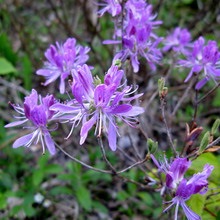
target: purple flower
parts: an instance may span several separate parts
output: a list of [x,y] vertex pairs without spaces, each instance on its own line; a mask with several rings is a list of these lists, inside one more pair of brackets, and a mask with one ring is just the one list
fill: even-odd
[[176,158],[171,164],[168,171],[167,170],[166,177],[166,186],[169,188],[171,188],[175,189],[179,183],[183,178],[185,173],[190,166],[191,165],[191,161],[190,161],[185,158]]
[[43,149],[43,154],[45,151],[45,144],[48,149],[50,153],[50,154],[54,155],[56,151],[55,150],[55,146],[48,129],[47,126],[48,122],[51,121],[54,115],[54,111],[53,111],[49,109],[55,102],[54,98],[51,94],[43,98],[37,94],[37,92],[33,89],[30,95],[26,97],[25,98],[24,104],[24,108],[20,107],[21,106],[12,105],[17,112],[23,116],[17,117],[16,118],[21,119],[17,121],[10,123],[5,126],[6,128],[21,125],[29,121],[32,123],[32,127],[27,127],[34,131],[30,133],[17,139],[13,144],[13,148],[17,148],[23,146],[29,147],[33,144],[35,145],[40,141],[42,145]]
[[121,6],[118,0],[104,0],[100,3],[98,4],[103,7],[102,9],[98,11],[98,13],[100,17],[104,15],[103,14],[107,12],[111,14],[114,17],[119,14],[121,13]]
[[191,36],[190,32],[186,29],[182,29],[178,27],[176,28],[175,28],[173,32],[165,38],[164,42],[165,46],[163,49],[165,52],[171,49],[175,51],[176,52],[180,53],[187,54],[188,50],[188,48],[186,47],[191,47],[190,40],[191,42]]
[[60,86],[59,84],[60,93],[64,94],[65,90],[65,81],[71,74],[72,70],[76,68],[78,65],[82,65],[88,60],[88,56],[87,53],[88,53],[90,49],[88,47],[84,47],[79,45],[76,45],[76,40],[73,38],[68,38],[63,45],[56,43],[56,46],[52,45],[49,47],[45,53],[45,56],[47,60],[45,63],[44,68],[40,69],[36,72],[37,75],[41,75],[45,77],[46,79],[45,83],[43,85],[47,85],[59,78],[60,78]]
[[190,166],[191,165],[191,161],[187,160],[187,158],[176,158],[170,165],[167,161],[165,157],[164,160],[164,162],[160,164],[158,162],[155,157],[151,154],[151,157],[156,166],[158,167],[160,171],[164,172],[166,175],[166,187],[170,188],[171,189],[176,189],[178,185],[182,180],[184,176],[185,173]]
[[209,177],[211,173],[214,168],[213,166],[206,164],[204,167],[202,172],[196,174],[187,181],[186,179],[183,179],[180,183],[176,191],[175,196],[171,201],[171,203],[164,211],[164,212],[171,208],[174,205],[176,205],[175,212],[175,218],[173,219],[177,220],[178,214],[178,210],[179,206],[181,206],[188,220],[200,220],[201,218],[188,207],[185,202],[194,194],[201,193],[199,194],[203,194],[207,191],[208,183],[207,178]]
[[[152,13],[152,6],[147,4],[144,0],[138,1],[130,0],[125,3],[125,16],[123,22],[123,27],[117,28],[116,26],[115,37],[119,38],[116,40],[107,40],[102,43],[107,44],[118,44],[122,43],[122,49],[115,54],[114,60],[120,59],[123,63],[128,57],[131,61],[134,72],[139,72],[139,56],[145,58],[148,62],[150,66],[154,71],[156,62],[157,64],[160,60],[162,55],[160,49],[157,48],[158,44],[161,42],[162,38],[158,38],[153,32],[153,29],[157,26],[163,22],[159,21],[154,21],[155,17]],[[121,40],[118,39],[121,38]]]
[[220,70],[219,66],[220,56],[220,52],[218,51],[218,47],[216,42],[214,41],[208,41],[207,45],[205,45],[205,41],[203,37],[201,37],[196,41],[195,42],[191,53],[187,54],[186,59],[187,60],[180,60],[179,62],[180,66],[186,67],[187,68],[191,68],[190,72],[185,80],[186,83],[193,75],[193,73],[197,74],[202,73],[202,78],[196,85],[196,89],[198,90],[202,88],[210,79],[213,79],[214,81],[215,82],[220,79]]
[[118,131],[116,119],[123,121],[131,126],[135,125],[136,121],[135,117],[144,112],[143,108],[131,105],[130,102],[135,99],[139,98],[142,94],[136,95],[132,97],[130,95],[135,91],[131,91],[132,87],[126,87],[120,90],[121,85],[121,80],[124,74],[122,70],[118,70],[118,66],[111,66],[104,79],[104,84],[100,83],[101,80],[93,79],[91,72],[87,65],[85,65],[74,71],[74,79],[72,87],[72,92],[75,98],[66,104],[60,104],[58,103],[51,107],[52,110],[59,111],[61,115],[67,115],[67,117],[73,124],[71,131],[72,132],[74,127],[82,120],[82,125],[80,133],[81,138],[80,140],[80,144],[84,143],[87,137],[89,131],[95,124],[95,134],[100,137],[102,133],[107,135],[111,150],[116,151],[116,140]]

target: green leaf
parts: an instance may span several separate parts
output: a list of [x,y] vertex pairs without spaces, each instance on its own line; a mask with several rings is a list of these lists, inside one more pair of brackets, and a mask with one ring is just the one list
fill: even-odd
[[181,1],[185,4],[190,4],[194,1],[192,0],[183,0]]
[[89,190],[87,190],[84,186],[80,186],[76,192],[76,196],[79,203],[85,210],[90,211],[92,207],[92,203],[91,196]]
[[125,191],[119,191],[117,194],[117,199],[120,201],[124,201],[130,197],[130,195]]
[[30,217],[34,216],[36,212],[34,208],[33,208],[31,204],[27,204],[23,206],[24,211],[27,216]]
[[150,206],[152,206],[154,203],[153,199],[149,193],[145,192],[139,192],[138,195],[143,201],[145,203]]
[[3,120],[0,120],[0,141],[2,138],[2,140],[6,139],[7,135],[6,134],[6,129],[4,128],[4,124]]
[[214,135],[216,134],[219,128],[220,124],[220,119],[218,119],[220,118],[216,119],[213,125],[211,130],[211,134]]
[[112,180],[111,176],[107,174],[99,173],[92,170],[89,170],[87,171],[82,174],[82,179],[83,183],[93,182],[95,183],[100,181],[100,180],[108,182]]
[[104,205],[99,202],[95,201],[93,201],[92,204],[93,208],[97,210],[99,213],[103,213],[108,214],[108,210]]
[[13,216],[17,214],[21,211],[22,211],[23,207],[22,205],[16,205],[15,207],[14,205],[10,211],[10,215]]
[[57,174],[62,172],[63,170],[63,169],[60,165],[56,164],[49,164],[51,165],[47,165],[44,170],[45,172],[45,173],[49,174],[53,174],[57,173]]
[[220,220],[219,218],[215,218],[216,213],[220,206],[220,194],[216,192],[220,192],[218,191],[220,190],[216,191],[216,188],[217,190],[219,184],[217,183],[218,184],[209,183],[209,189],[207,193],[206,192],[206,197],[210,197],[208,198],[210,199],[206,200],[205,208],[206,208],[203,212],[201,216],[203,220],[214,220],[218,219]]
[[16,72],[16,70],[13,66],[9,61],[2,57],[0,57],[0,75],[5,75],[7,74]]
[[50,191],[50,194],[53,195],[59,195],[63,194],[70,195],[74,192],[73,191],[67,187],[63,186],[55,186],[57,187],[53,187]]
[[151,138],[148,138],[147,141],[148,151],[152,154],[153,154],[157,151],[158,147],[158,142],[154,142]]
[[35,186],[39,186],[39,184],[43,181],[44,175],[44,174],[43,170],[39,169],[37,170],[33,173],[32,179],[34,187]]
[[5,194],[0,194],[0,210],[3,209],[5,209],[7,205],[7,198]]
[[197,152],[202,153],[203,152],[209,143],[210,137],[210,133],[208,130],[204,135],[202,139],[199,147],[199,151]]
[[5,33],[1,33],[3,34],[0,34],[0,56],[7,58],[5,59],[7,60],[14,65],[15,65],[17,60],[17,56],[13,50],[11,43],[8,38],[6,34]]
[[219,107],[220,105],[220,88],[219,90],[218,88],[216,92],[212,103],[213,107]]
[[49,153],[46,153],[44,154],[40,157],[38,161],[38,165],[40,169],[44,169],[45,165],[46,166],[49,159]]
[[21,61],[23,69],[22,67],[22,73],[24,82],[24,86],[26,90],[31,90],[32,86],[32,77],[33,73],[32,75],[33,70],[31,61],[30,60],[26,54],[24,57],[22,57]]

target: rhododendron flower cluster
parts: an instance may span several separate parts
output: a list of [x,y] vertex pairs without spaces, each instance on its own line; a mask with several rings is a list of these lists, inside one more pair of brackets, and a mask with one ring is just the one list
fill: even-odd
[[176,158],[170,165],[165,158],[165,163],[159,164],[158,162],[152,154],[151,157],[158,169],[166,174],[166,184],[165,186],[175,192],[175,197],[169,202],[171,203],[164,211],[164,212],[171,208],[174,205],[176,205],[175,211],[175,215],[174,219],[177,220],[178,218],[178,210],[179,206],[181,206],[188,220],[197,220],[202,219],[188,207],[185,202],[190,199],[191,195],[199,193],[202,194],[206,193],[208,185],[207,179],[210,175],[214,167],[208,164],[205,165],[202,172],[195,174],[188,180],[183,177],[185,173],[191,165],[191,161],[189,161],[185,158]]
[[145,58],[147,62],[154,71],[156,62],[157,64],[160,60],[162,55],[160,49],[156,48],[161,41],[163,39],[158,37],[153,33],[153,29],[162,23],[161,21],[154,21],[156,16],[152,14],[152,5],[149,5],[143,0],[140,1],[128,0],[125,5],[125,16],[123,19],[123,26],[121,31],[121,28],[116,28],[115,35],[116,38],[121,38],[121,40],[115,39],[117,40],[107,40],[103,42],[106,44],[122,44],[122,49],[115,54],[114,60],[120,59],[123,63],[126,59],[130,59],[134,72],[139,72],[139,56]]
[[213,81],[217,83],[218,80],[220,80],[220,68],[219,64],[220,60],[220,52],[218,51],[218,47],[216,42],[214,41],[208,41],[206,45],[205,44],[205,40],[202,36],[196,42],[195,40],[194,45],[191,51],[186,55],[186,59],[183,59],[179,61],[179,65],[191,69],[185,81],[186,83],[192,77],[194,73],[197,75],[202,75],[202,79],[196,84],[196,89],[198,90],[202,88],[210,79],[215,80]]
[[22,116],[16,117],[20,120],[11,123],[5,126],[6,128],[21,125],[29,121],[32,125],[25,128],[29,128],[29,130],[34,130],[31,133],[21,137],[13,143],[13,148],[16,148],[22,146],[30,147],[32,144],[36,145],[40,141],[42,145],[44,154],[46,145],[51,155],[55,154],[55,146],[49,131],[47,127],[49,122],[53,120],[54,113],[50,108],[55,102],[53,95],[48,95],[43,98],[39,95],[38,95],[37,91],[33,89],[30,95],[25,98],[24,104],[23,108],[16,105],[11,106]]
[[191,36],[190,32],[186,29],[182,29],[179,27],[178,27],[174,29],[172,33],[167,36],[164,40],[164,42],[163,42],[165,46],[164,45],[163,51],[165,51],[165,52],[171,49],[176,52],[184,54],[187,54],[189,47],[192,47],[191,40]]
[[71,72],[79,65],[83,65],[88,59],[89,58],[87,53],[90,51],[90,47],[85,47],[76,44],[76,40],[73,38],[69,38],[63,43],[65,44],[61,45],[57,41],[56,46],[52,45],[46,50],[45,55],[45,56],[47,60],[45,63],[44,68],[40,69],[35,73],[42,76],[46,77],[46,81],[42,84],[46,86],[57,79],[60,78],[60,82],[59,89],[61,94],[64,94],[65,90],[65,81],[70,75],[71,77]]
[[118,66],[111,66],[104,79],[104,83],[100,83],[100,80],[94,79],[88,66],[86,64],[73,71],[73,75],[74,80],[72,84],[72,92],[74,99],[65,104],[60,103],[56,103],[51,109],[59,112],[60,117],[72,123],[72,129],[82,121],[80,144],[84,143],[90,129],[95,125],[95,134],[100,137],[103,131],[107,135],[110,148],[114,151],[116,150],[116,139],[118,131],[117,127],[116,118],[117,118],[132,126],[136,124],[135,116],[136,116],[144,112],[143,108],[131,104],[132,100],[139,98],[142,94],[135,95],[131,96],[134,92],[131,87],[121,85],[121,82],[124,72],[118,69]]

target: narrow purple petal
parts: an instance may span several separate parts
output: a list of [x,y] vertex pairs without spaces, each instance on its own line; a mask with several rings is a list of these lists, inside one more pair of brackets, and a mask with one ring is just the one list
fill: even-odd
[[[187,171],[191,164],[191,161],[188,161],[187,158],[176,158],[172,163],[169,170],[169,175],[166,176],[166,185],[171,188],[175,188],[178,183],[182,180],[185,173]],[[173,181],[171,183],[170,180],[171,180],[170,176],[171,174],[172,178]]]
[[32,89],[32,91],[30,95],[25,97],[24,106],[24,111],[27,118],[30,118],[31,117],[31,113],[30,112],[34,105],[35,107],[38,103],[38,94],[36,90]]
[[27,121],[28,121],[28,119],[24,119],[26,120],[12,122],[4,126],[6,128],[17,126],[23,124]]
[[182,202],[180,203],[183,209],[184,213],[186,216],[188,220],[200,220],[201,219],[199,215],[198,215],[189,208],[185,203],[186,202]]
[[197,83],[195,89],[198,90],[199,90],[210,80],[206,77],[204,78]]
[[50,110],[58,111],[62,113],[71,113],[75,112],[77,113],[80,109],[79,107],[73,106],[68,105],[60,103],[57,103],[53,105],[50,107]]
[[120,44],[122,42],[118,40],[105,40],[101,43],[106,44]]
[[65,83],[64,78],[63,80],[61,76],[60,81],[59,89],[61,94],[64,94],[65,92]]
[[159,169],[161,169],[161,167],[157,160],[152,153],[151,155],[150,153],[150,156],[154,163],[157,167]]
[[187,77],[184,81],[184,82],[188,82],[188,80],[192,77],[193,73],[193,69],[192,68]]
[[81,130],[80,134],[81,138],[80,141],[80,145],[82,145],[85,141],[86,137],[87,139],[88,132],[93,126],[96,122],[97,119],[95,118],[98,116],[94,115],[92,118],[83,124]]
[[54,146],[54,141],[53,141],[49,132],[45,132],[44,135],[44,137],[45,143],[51,155],[54,155],[56,153],[55,144]]
[[132,106],[128,104],[121,104],[123,105],[119,105],[112,109],[111,112],[113,114],[118,114],[122,113],[122,114],[127,112],[131,110],[132,108]]
[[139,70],[139,62],[137,58],[137,55],[133,55],[132,57],[131,55],[131,60],[132,66],[134,70],[134,71],[136,74]]
[[215,167],[208,164],[206,164],[203,169],[203,171],[193,175],[189,181],[188,181],[187,185],[193,185],[195,187],[194,190],[194,194],[197,193],[198,193],[206,187],[207,187],[208,183],[207,179],[210,175],[212,171],[214,168]]
[[145,109],[144,111],[144,108],[136,106],[132,106],[132,107],[129,111],[121,113],[118,113],[119,115],[124,116],[131,116],[131,117],[139,115],[143,113],[144,113]]
[[84,95],[82,87],[80,86],[81,85],[76,83],[72,85],[72,93],[77,101],[77,102],[83,106],[83,97]]
[[112,151],[115,151],[117,147],[116,144],[116,138],[117,140],[116,136],[117,137],[115,125],[111,122],[109,122],[108,134],[108,138],[109,146]]
[[175,185],[172,183],[174,183],[174,179],[173,174],[172,172],[167,172],[166,175],[166,186],[169,188],[175,188]]
[[15,148],[16,148],[27,145],[31,140],[35,134],[35,132],[28,134],[23,136],[19,138],[14,142],[12,147]]

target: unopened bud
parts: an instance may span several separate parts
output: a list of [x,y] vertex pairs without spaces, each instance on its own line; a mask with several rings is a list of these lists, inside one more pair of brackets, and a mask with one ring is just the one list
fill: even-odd
[[154,142],[152,139],[148,138],[147,142],[148,150],[150,154],[154,154],[158,148],[158,142]]
[[120,68],[122,64],[120,59],[118,59],[114,61],[114,65],[119,67]]
[[162,98],[166,97],[166,96],[168,92],[168,87],[165,87],[165,79],[164,78],[160,78],[158,81],[158,86],[159,96]]
[[168,88],[166,87],[164,87],[162,91],[161,95],[163,98],[166,97],[166,96],[168,92]]
[[96,86],[101,84],[102,83],[100,78],[96,75],[94,78],[94,83]]

